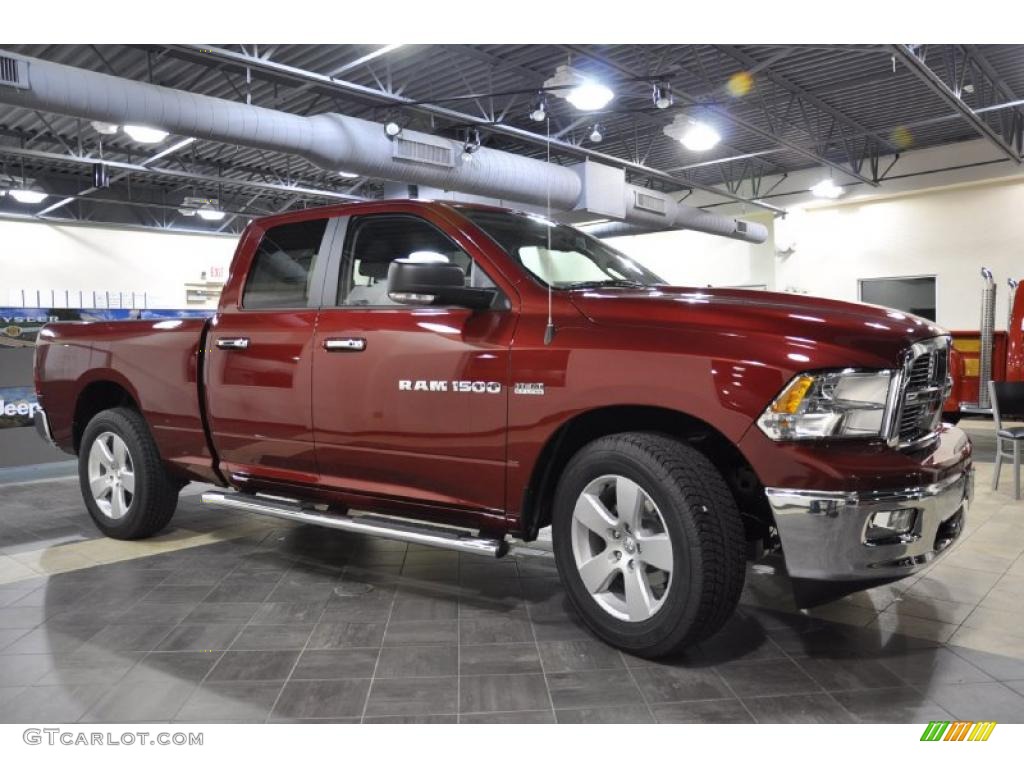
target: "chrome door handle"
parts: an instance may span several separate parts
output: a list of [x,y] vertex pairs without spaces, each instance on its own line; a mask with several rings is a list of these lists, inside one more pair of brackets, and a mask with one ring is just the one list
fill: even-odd
[[221,338],[216,341],[216,345],[219,349],[232,350],[242,350],[248,348],[250,340],[244,337],[239,337],[235,338]]
[[323,345],[325,350],[329,351],[358,352],[366,349],[366,340],[363,338],[337,338],[335,339],[326,339]]

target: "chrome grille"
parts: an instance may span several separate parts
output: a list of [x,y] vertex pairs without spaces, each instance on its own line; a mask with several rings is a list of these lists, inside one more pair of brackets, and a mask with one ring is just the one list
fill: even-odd
[[941,337],[914,345],[908,354],[904,372],[904,380],[898,415],[895,424],[895,442],[904,446],[919,442],[935,433],[941,422],[942,406],[948,391],[948,366],[950,341],[948,337]]

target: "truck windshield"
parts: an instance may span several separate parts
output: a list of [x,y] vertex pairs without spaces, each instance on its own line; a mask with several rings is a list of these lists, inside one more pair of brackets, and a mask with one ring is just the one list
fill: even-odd
[[666,281],[595,238],[569,226],[557,224],[541,216],[463,207],[460,212],[481,228],[499,245],[545,285],[566,289],[606,285],[633,286],[665,285]]

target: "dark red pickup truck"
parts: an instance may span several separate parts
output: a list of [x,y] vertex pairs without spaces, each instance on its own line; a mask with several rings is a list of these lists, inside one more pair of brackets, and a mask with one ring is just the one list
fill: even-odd
[[577,230],[531,215],[487,207],[419,201],[385,201],[308,210],[254,221],[242,236],[216,316],[211,319],[50,324],[41,331],[36,361],[40,430],[62,448],[78,454],[84,501],[100,529],[116,538],[152,536],[169,522],[182,486],[193,479],[222,486],[205,501],[280,517],[495,556],[505,554],[507,535],[531,541],[548,524],[564,588],[589,626],[602,638],[635,654],[660,656],[714,633],[733,612],[744,584],[746,555],[779,543],[801,601],[898,579],[922,567],[959,536],[972,490],[971,446],[963,431],[940,422],[948,381],[949,337],[926,320],[881,308],[783,294],[671,287],[641,265]]

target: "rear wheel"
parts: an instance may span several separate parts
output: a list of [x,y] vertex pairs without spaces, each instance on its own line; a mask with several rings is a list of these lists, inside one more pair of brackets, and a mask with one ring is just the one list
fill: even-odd
[[655,657],[670,654],[717,631],[735,610],[745,577],[744,541],[742,523],[734,500],[719,472],[699,451],[667,437],[648,433],[625,433],[599,439],[582,448],[565,469],[556,493],[553,527],[553,541],[560,577],[573,603],[593,632],[609,643],[637,655]]
[[91,517],[99,529],[108,536],[120,539],[137,539],[149,537],[166,527],[174,513],[181,484],[168,475],[160,459],[156,445],[142,416],[133,409],[120,407],[100,412],[90,421],[83,433],[79,455],[79,476],[83,497]]

